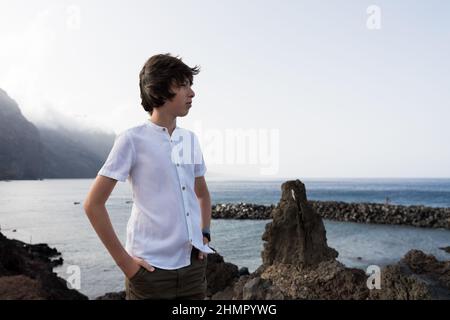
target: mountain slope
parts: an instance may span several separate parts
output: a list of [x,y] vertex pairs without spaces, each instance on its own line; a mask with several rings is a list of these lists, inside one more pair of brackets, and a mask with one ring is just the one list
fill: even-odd
[[104,162],[114,142],[115,135],[97,131],[82,129],[78,130],[65,128],[62,124],[53,125],[51,129],[41,126],[37,127],[26,119],[22,114],[17,103],[8,96],[5,91],[0,89],[0,180],[58,178],[94,178]]

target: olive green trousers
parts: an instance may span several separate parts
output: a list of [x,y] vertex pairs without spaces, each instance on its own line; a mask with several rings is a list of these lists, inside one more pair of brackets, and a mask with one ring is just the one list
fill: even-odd
[[191,265],[173,270],[168,270],[155,267],[153,273],[142,267],[139,270],[130,280],[126,278],[125,283],[127,300],[140,300],[149,299],[153,300],[172,299],[201,300],[205,299],[207,283],[206,277],[207,255],[202,259],[198,259],[199,251],[197,248],[193,247],[191,255]]

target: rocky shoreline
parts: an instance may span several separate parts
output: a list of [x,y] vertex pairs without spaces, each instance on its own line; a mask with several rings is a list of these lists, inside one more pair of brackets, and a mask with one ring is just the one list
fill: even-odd
[[[272,221],[267,224],[263,236],[264,248],[261,254],[263,263],[256,271],[250,274],[245,269],[224,261],[223,257],[216,253],[208,255],[207,266],[207,299],[214,300],[283,300],[320,299],[346,300],[350,299],[363,300],[418,300],[441,299],[450,300],[450,261],[438,261],[435,257],[416,250],[409,251],[398,263],[381,268],[373,274],[367,274],[363,269],[349,268],[336,260],[339,253],[327,245],[326,232],[321,217],[307,199],[304,184],[297,180],[285,182],[282,186],[282,196],[280,202],[271,212]],[[109,293],[96,299],[108,300],[125,298],[124,291],[116,293]],[[256,216],[249,209],[246,214]],[[368,275],[374,275],[373,282]]]
[[73,289],[69,289],[65,280],[57,276],[53,271],[54,267],[62,264],[63,260],[60,253],[55,249],[50,247],[46,244],[36,244],[32,245],[16,240],[8,239],[0,232],[0,300],[85,300],[89,298]]
[[[349,222],[383,224],[404,225],[429,228],[441,228],[450,229],[450,208],[438,208],[422,206],[407,206],[386,204],[370,203],[351,203],[331,201],[309,201],[308,202],[319,215],[324,219]],[[216,219],[272,219],[271,214],[276,205],[263,205],[247,203],[228,203],[224,204],[216,204],[212,206],[212,217]]]
[[326,233],[321,216],[307,199],[305,187],[301,180],[283,182],[280,202],[271,212],[271,221],[266,226],[262,237],[264,244],[262,255],[263,264],[252,274],[241,276],[226,288],[211,295],[209,299],[258,300],[275,299],[279,300],[304,299],[349,299],[368,300],[391,299],[419,300],[426,299],[450,299],[450,261],[438,261],[435,257],[416,250],[411,250],[396,264],[381,268],[373,274],[373,281],[365,271],[353,268],[348,268],[336,260],[338,252],[327,245]]
[[[245,204],[215,206],[215,218],[254,219],[270,219],[262,236],[264,247],[261,253],[263,263],[254,273],[249,273],[247,268],[241,268],[227,261],[218,253],[208,255],[207,266],[207,299],[216,300],[246,300],[353,299],[361,300],[402,299],[408,300],[441,299],[450,300],[450,261],[439,261],[433,256],[417,250],[410,250],[398,263],[381,268],[376,273],[374,282],[369,281],[369,275],[362,269],[348,268],[336,259],[339,253],[328,245],[322,215],[328,216],[333,214],[319,214],[323,204],[307,200],[305,186],[300,180],[283,182],[281,199],[276,206],[264,206]],[[52,269],[63,262],[60,253],[44,244],[29,245],[20,241],[7,239],[0,232],[0,299],[69,299],[84,300],[88,298],[76,290],[68,289],[66,281],[55,274]],[[102,300],[123,300],[126,294],[122,291],[109,293],[95,299]],[[374,210],[383,210],[383,205],[368,204],[373,210],[367,209],[364,221],[382,223],[381,220],[367,220],[374,214]],[[425,218],[428,226],[439,226],[436,222],[446,218],[444,211],[444,216],[434,215],[435,222]],[[360,213],[355,218],[350,212],[344,219],[361,219]],[[412,223],[416,220],[412,219],[397,220],[403,224]],[[392,222],[392,211],[385,210],[388,220]],[[409,207],[404,212],[413,212],[416,217],[422,206],[416,212]],[[450,254],[450,247],[443,247],[442,249]],[[361,212],[361,208],[356,204],[352,206]],[[333,209],[340,204],[333,203]]]

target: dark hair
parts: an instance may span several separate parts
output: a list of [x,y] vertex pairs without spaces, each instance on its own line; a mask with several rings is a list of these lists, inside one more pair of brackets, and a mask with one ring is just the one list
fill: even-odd
[[181,58],[172,56],[168,53],[164,54],[158,54],[150,57],[144,65],[139,76],[139,81],[141,101],[144,110],[152,114],[154,108],[160,107],[168,100],[172,99],[175,95],[175,94],[171,89],[173,85],[180,86],[185,85],[188,81],[191,86],[193,83],[193,76],[198,74],[200,72],[200,68],[196,66],[192,68],[183,63]]

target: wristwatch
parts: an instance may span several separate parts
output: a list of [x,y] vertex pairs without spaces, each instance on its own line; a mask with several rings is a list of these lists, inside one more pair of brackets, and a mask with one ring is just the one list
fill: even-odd
[[205,236],[207,238],[210,243],[211,241],[211,237],[210,233],[206,232],[202,232],[204,238]]

